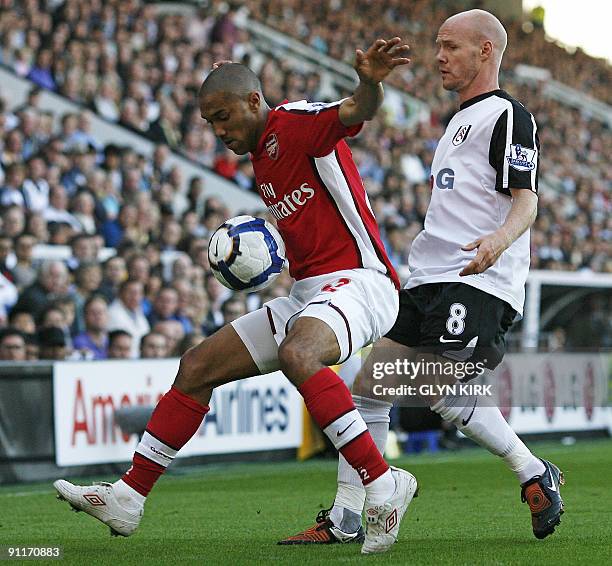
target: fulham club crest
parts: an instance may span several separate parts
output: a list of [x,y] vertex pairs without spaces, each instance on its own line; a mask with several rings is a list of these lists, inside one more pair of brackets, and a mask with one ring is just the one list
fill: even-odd
[[465,141],[472,126],[470,125],[462,125],[457,131],[454,136],[451,143],[455,146],[459,146],[461,144]]
[[269,156],[271,159],[275,160],[278,158],[279,150],[279,145],[278,140],[276,134],[272,133],[268,137],[265,142],[265,146]]

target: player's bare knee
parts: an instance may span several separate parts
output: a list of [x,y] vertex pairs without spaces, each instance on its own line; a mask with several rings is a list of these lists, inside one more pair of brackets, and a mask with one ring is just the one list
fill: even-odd
[[189,349],[181,358],[179,368],[175,383],[184,393],[188,394],[215,387],[215,376],[210,365],[207,361],[208,359],[200,346]]
[[279,346],[278,357],[281,369],[285,374],[291,380],[295,377],[300,375],[305,372],[308,372],[310,368],[316,360],[313,359],[312,353],[297,340],[293,339],[287,339]]

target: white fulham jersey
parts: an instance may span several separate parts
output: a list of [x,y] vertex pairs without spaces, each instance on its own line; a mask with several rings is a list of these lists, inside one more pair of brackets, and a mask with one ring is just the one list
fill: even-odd
[[465,101],[451,120],[435,151],[431,171],[432,196],[425,220],[424,230],[414,240],[409,259],[410,275],[406,288],[434,282],[461,282],[485,291],[507,302],[522,315],[525,293],[524,289],[530,262],[530,241],[529,230],[520,236],[485,273],[460,277],[459,272],[475,257],[476,251],[467,252],[460,250],[462,246],[497,230],[504,222],[511,207],[511,189],[528,189],[537,193],[539,142],[534,118],[521,104],[502,90],[496,90]]

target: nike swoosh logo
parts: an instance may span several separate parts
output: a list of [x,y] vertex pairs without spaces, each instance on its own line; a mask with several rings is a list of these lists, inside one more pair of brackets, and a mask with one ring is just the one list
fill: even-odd
[[465,361],[470,358],[473,354],[478,341],[478,336],[476,336],[468,343],[466,347],[460,350],[448,350],[442,353],[443,356],[456,361]]
[[449,339],[451,340],[446,339],[442,336],[441,337],[440,335],[439,340],[441,343],[459,343],[463,341],[456,339]]
[[219,244],[218,238],[215,243],[215,257],[218,258],[218,242]]
[[477,403],[478,398],[476,396],[475,400],[474,405],[470,414],[467,419],[462,419],[462,425],[465,426],[469,423],[474,413]]
[[344,430],[340,431],[337,432],[337,437],[339,437],[343,435],[356,421],[355,420],[351,422]]
[[550,483],[550,488],[551,490],[556,492],[557,490],[557,489],[551,469],[549,469]]

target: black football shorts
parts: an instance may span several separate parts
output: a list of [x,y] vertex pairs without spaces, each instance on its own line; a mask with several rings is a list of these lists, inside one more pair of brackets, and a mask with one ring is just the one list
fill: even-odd
[[486,368],[493,369],[502,361],[506,348],[505,337],[514,320],[517,313],[508,303],[490,294],[463,283],[431,283],[400,291],[400,304],[398,317],[394,325],[386,337],[394,341],[424,353],[433,353],[453,360],[467,362],[482,362]]

